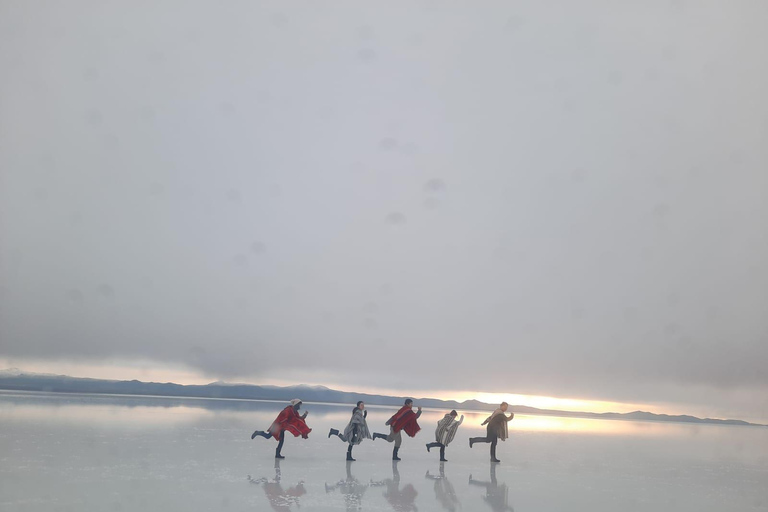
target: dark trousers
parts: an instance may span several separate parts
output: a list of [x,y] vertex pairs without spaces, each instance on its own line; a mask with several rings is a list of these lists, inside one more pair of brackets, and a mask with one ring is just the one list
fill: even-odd
[[490,443],[491,445],[490,450],[491,454],[491,458],[496,459],[496,449],[498,441],[498,436],[487,436],[485,437],[476,437],[471,439],[472,443]]
[[[283,446],[285,435],[284,437],[285,430],[281,430],[279,437],[279,442],[276,450],[276,454],[279,455]],[[272,438],[272,433],[268,432],[259,431],[256,435],[261,436],[267,439]]]
[[440,449],[440,458],[441,460],[445,460],[445,450],[446,446],[444,444],[437,442],[433,442],[428,444],[428,448],[432,448],[439,447]]

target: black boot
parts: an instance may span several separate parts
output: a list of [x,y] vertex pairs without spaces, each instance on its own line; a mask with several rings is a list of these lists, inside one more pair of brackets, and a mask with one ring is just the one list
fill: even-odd
[[275,458],[278,459],[284,459],[285,457],[281,455],[281,449],[282,449],[285,437],[284,438],[285,431],[281,431],[278,446],[277,446]]
[[442,445],[440,447],[440,460],[441,462],[445,462],[448,460],[446,459],[445,458],[445,447],[446,446]]
[[395,461],[399,461],[401,460],[398,456],[399,447],[395,447],[393,450],[393,455],[392,460]]
[[354,461],[357,459],[352,458],[352,453],[353,445],[350,444],[348,448],[346,460],[349,461]]
[[497,463],[501,462],[500,460],[496,458],[496,445],[495,443],[491,445],[491,450],[490,448],[491,454],[491,462]]
[[256,432],[255,430],[251,436],[251,439],[253,439],[258,435],[260,435],[260,431],[258,430],[256,430]]
[[372,440],[374,440],[374,442],[377,438],[386,439],[387,437],[386,435],[379,433],[374,433],[373,436]]
[[332,428],[331,428],[329,432],[328,437],[329,438],[333,435],[339,435],[339,430]]

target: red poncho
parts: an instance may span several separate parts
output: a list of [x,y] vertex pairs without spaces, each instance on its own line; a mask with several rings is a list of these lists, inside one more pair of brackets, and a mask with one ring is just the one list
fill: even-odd
[[399,432],[400,430],[404,430],[408,436],[413,437],[417,434],[420,429],[420,427],[417,422],[417,416],[410,407],[404,406],[386,422],[392,427],[394,432]]
[[306,438],[312,429],[308,427],[305,421],[295,410],[293,406],[288,406],[282,410],[271,426],[269,427],[268,432],[277,440],[279,440],[281,431],[284,430],[291,433],[296,437],[301,436]]

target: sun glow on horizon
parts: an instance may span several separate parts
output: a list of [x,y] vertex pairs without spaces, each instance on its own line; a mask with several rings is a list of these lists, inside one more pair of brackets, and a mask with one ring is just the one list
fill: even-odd
[[[495,393],[479,391],[455,391],[416,389],[399,389],[370,386],[355,386],[354,389],[342,382],[318,382],[313,380],[300,382],[277,379],[233,379],[234,382],[257,385],[292,386],[301,384],[312,385],[323,385],[340,392],[410,397],[416,399],[430,398],[463,402],[467,400],[477,400],[493,406],[506,400],[511,406],[527,406],[536,408],[565,411],[602,413],[607,412],[623,413],[641,410],[657,413],[680,414],[680,409],[660,403],[644,404],[598,400],[583,398],[568,398],[548,396],[507,393]],[[25,371],[67,375],[73,377],[124,380],[136,379],[146,382],[171,382],[184,385],[195,384],[208,384],[218,379],[204,375],[194,369],[181,365],[176,366],[145,361],[111,361],[99,363],[94,362],[14,360],[0,358],[0,369],[18,367]]]
[[573,398],[563,398],[550,396],[503,393],[473,392],[466,392],[459,394],[461,400],[474,399],[487,403],[495,404],[505,402],[511,405],[520,405],[542,409],[581,412],[593,412],[598,413],[611,412],[624,413],[639,410],[653,410],[658,413],[663,407],[655,405]]
[[[657,403],[652,404],[610,401],[583,398],[561,397],[507,393],[496,393],[477,391],[447,391],[404,389],[378,388],[370,387],[352,389],[340,383],[324,384],[339,391],[396,396],[404,396],[413,398],[418,402],[418,398],[427,399],[452,400],[460,403],[469,400],[475,400],[493,405],[506,402],[511,406],[525,406],[543,409],[563,411],[603,413],[609,412],[626,413],[640,410],[663,414],[681,414],[679,410],[666,404]],[[291,385],[284,381],[275,385]]]

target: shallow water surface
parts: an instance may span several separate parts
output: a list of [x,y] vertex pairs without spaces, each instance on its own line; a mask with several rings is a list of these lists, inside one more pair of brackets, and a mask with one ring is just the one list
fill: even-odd
[[[428,454],[424,444],[433,440],[435,423],[446,411],[425,410],[419,421],[423,429],[414,439],[405,437],[398,464],[391,461],[392,444],[367,441],[354,449],[355,463],[345,463],[346,444],[326,436],[330,427],[344,428],[353,405],[305,404],[312,432],[307,440],[289,436],[283,450],[286,460],[274,460],[275,441],[249,437],[255,428],[265,429],[285,404],[272,402],[149,397],[0,392],[0,511],[128,511],[265,510],[288,511],[364,510],[427,511],[453,510],[528,511],[768,511],[768,428],[599,420],[517,415],[510,425],[511,438],[498,446],[499,465],[489,463],[488,444],[468,448],[467,437],[482,435],[485,413],[469,412],[447,452],[448,463],[440,464],[437,449]],[[384,423],[395,409],[371,406],[367,420],[372,431],[388,432]]]

